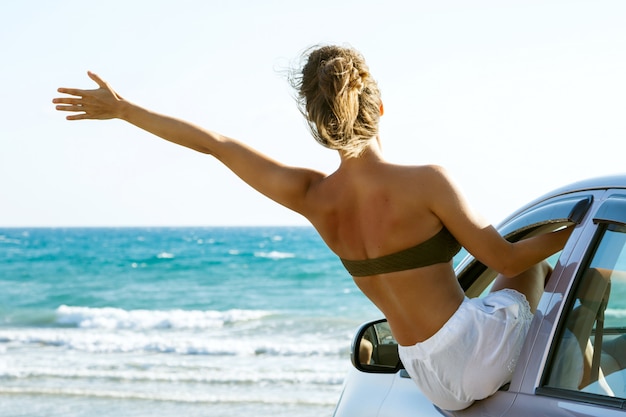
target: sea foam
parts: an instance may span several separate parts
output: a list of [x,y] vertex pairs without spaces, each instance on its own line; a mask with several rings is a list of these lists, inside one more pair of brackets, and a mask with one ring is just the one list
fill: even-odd
[[200,356],[239,357],[257,357],[261,356],[271,358],[304,357],[348,358],[349,353],[349,340],[320,340],[312,336],[294,340],[283,337],[261,336],[236,337],[235,335],[223,335],[199,334],[195,331],[157,332],[140,332],[125,330],[80,329],[14,329],[10,330],[0,330],[0,343],[5,343],[13,349],[19,349],[31,346],[58,348],[65,350],[94,353],[155,353]]
[[276,260],[291,258],[295,258],[295,254],[293,253],[275,251],[272,251],[268,252],[256,252],[253,254],[257,257],[262,258],[266,258]]
[[76,307],[62,305],[56,309],[56,323],[63,326],[85,328],[124,329],[144,330],[151,329],[201,329],[216,328],[235,323],[261,319],[271,314],[271,312],[259,310],[244,310],[234,309],[225,311],[175,310],[164,311],[160,310],[127,310],[109,307],[102,308]]

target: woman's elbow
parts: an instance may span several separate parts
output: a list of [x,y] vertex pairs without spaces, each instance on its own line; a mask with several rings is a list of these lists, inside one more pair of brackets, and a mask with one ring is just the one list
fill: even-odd
[[493,261],[494,265],[491,267],[501,275],[508,278],[514,277],[520,274],[526,269],[525,266],[520,263],[517,256],[518,254],[513,244],[509,243],[503,248],[502,248],[497,257]]
[[525,269],[518,267],[514,265],[505,265],[496,270],[499,274],[507,278],[512,278],[517,276],[522,273]]

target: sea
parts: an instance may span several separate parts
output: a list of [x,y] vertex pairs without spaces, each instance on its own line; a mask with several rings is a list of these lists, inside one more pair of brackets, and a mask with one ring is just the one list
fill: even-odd
[[381,313],[361,294],[341,264],[311,227],[146,227],[140,228],[0,228],[0,417],[210,416],[215,417],[254,416],[331,417],[350,366],[350,345],[355,331],[362,322],[382,317]]

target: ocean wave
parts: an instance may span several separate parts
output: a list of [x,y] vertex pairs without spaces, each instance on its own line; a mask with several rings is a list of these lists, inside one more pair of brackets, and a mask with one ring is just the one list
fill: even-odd
[[609,318],[620,319],[626,318],[626,309],[607,308],[605,311],[605,315]]
[[246,310],[234,309],[225,311],[175,310],[164,311],[160,310],[126,310],[118,308],[108,307],[103,308],[77,307],[62,305],[56,309],[56,316],[55,323],[62,326],[85,328],[118,329],[133,329],[137,330],[158,329],[202,329],[219,328],[227,325],[261,319],[272,314],[268,311],[258,310]]
[[0,244],[11,244],[20,245],[21,243],[21,241],[19,239],[9,238],[4,235],[0,235]]
[[277,260],[284,259],[293,258],[296,256],[294,253],[275,251],[272,251],[268,252],[255,252],[254,255],[255,257],[272,259],[273,260]]
[[297,340],[280,337],[267,336],[221,335],[217,336],[194,332],[156,332],[140,333],[126,330],[104,331],[100,329],[28,329],[26,330],[0,330],[0,342],[12,346],[12,349],[26,348],[30,346],[59,348],[90,353],[152,353],[186,355],[198,355],[226,357],[320,357],[347,358],[349,354],[349,341],[336,339],[327,340],[305,335]]

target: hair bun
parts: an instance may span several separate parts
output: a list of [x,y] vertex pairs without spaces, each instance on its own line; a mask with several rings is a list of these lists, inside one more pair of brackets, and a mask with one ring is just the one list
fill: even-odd
[[352,60],[342,56],[338,56],[328,60],[320,61],[320,73],[319,77],[320,87],[324,92],[328,98],[340,96],[355,90],[359,95],[364,87],[363,79],[358,69]]
[[364,78],[357,69],[358,68],[353,67],[351,74],[350,81],[348,87],[349,90],[357,90],[358,94],[361,94],[364,88],[364,84],[363,79]]

